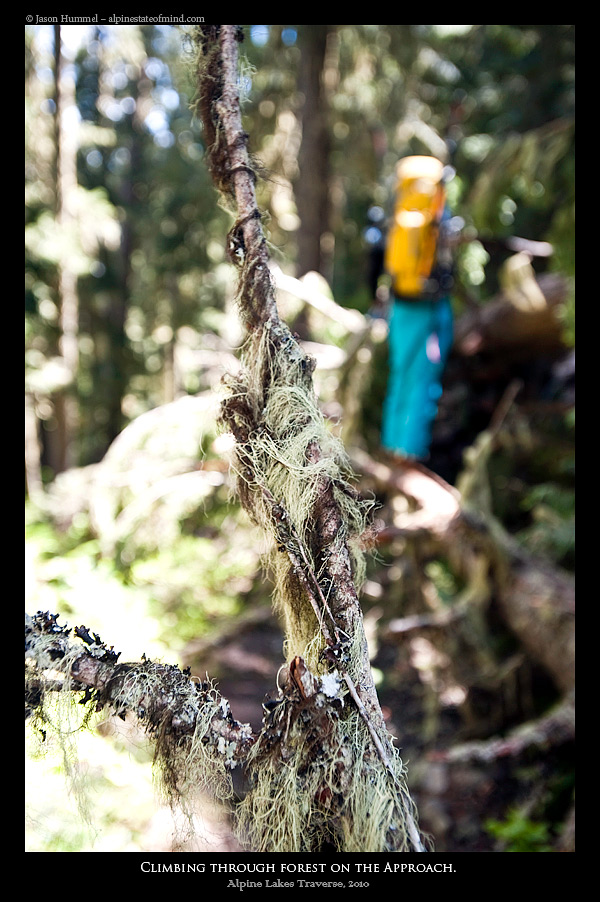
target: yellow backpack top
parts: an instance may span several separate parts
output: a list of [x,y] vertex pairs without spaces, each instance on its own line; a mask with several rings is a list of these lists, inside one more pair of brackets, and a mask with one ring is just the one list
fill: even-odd
[[426,297],[428,293],[428,284],[435,263],[439,225],[444,210],[446,194],[443,179],[444,164],[432,156],[412,156],[402,159],[397,167],[397,181],[394,214],[385,249],[384,263],[385,269],[392,279],[392,290],[400,297],[413,298]]

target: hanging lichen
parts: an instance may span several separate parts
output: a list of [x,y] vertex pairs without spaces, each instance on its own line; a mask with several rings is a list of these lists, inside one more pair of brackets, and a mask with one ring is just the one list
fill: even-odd
[[266,852],[357,852],[410,851],[415,849],[414,814],[407,795],[401,803],[402,763],[396,755],[388,772],[382,765],[360,714],[343,691],[343,680],[336,670],[319,680],[314,678],[298,657],[291,661],[287,686],[270,707],[260,735],[249,754],[248,768],[253,777],[253,785],[237,813],[240,834],[252,850]]
[[33,730],[46,742],[55,737],[60,745],[68,784],[86,821],[92,821],[85,789],[78,777],[75,738],[77,732],[101,717],[117,716],[123,719],[132,715],[154,744],[154,768],[157,787],[173,809],[183,813],[188,832],[177,840],[183,843],[193,832],[194,805],[202,791],[222,802],[228,802],[233,795],[230,772],[245,755],[254,738],[250,726],[234,721],[227,700],[223,699],[210,681],[199,681],[177,667],[144,659],[138,663],[118,664],[118,655],[85,627],[69,628],[58,624],[56,615],[39,612],[34,617],[26,616],[26,717],[30,719]]
[[[348,547],[354,583],[361,584],[364,573],[364,550],[361,546],[369,530],[368,519],[372,503],[361,501],[349,483],[344,449],[327,428],[313,392],[305,358],[287,353],[272,341],[267,327],[256,344],[242,376],[228,381],[229,394],[221,407],[222,422],[237,438],[233,467],[237,475],[239,495],[243,505],[272,543],[269,559],[275,582],[275,603],[284,620],[288,658],[301,654],[311,667],[316,667],[325,642],[327,627],[333,632],[327,597],[331,590],[331,577],[327,575],[325,543],[315,527],[314,513],[326,482],[330,488],[341,519],[336,539]],[[310,601],[311,591],[321,597],[319,622]],[[325,636],[320,624],[325,623]]]

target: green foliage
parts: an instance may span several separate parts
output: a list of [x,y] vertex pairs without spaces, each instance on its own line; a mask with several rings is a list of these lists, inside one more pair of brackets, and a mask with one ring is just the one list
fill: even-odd
[[[94,533],[88,510],[70,511],[71,521],[59,529],[54,514],[27,507],[26,541],[28,554],[28,608],[53,610],[94,624],[111,639],[117,649],[135,660],[142,654],[177,655],[189,641],[204,635],[243,611],[249,593],[254,590],[260,567],[260,549],[257,545],[255,530],[218,484],[196,502],[182,521],[179,504],[167,505],[153,521],[155,529],[147,531],[153,516],[147,509],[127,521],[127,530],[111,551],[106,535]],[[269,587],[258,582],[258,592],[268,600]],[[75,507],[86,505],[81,497]],[[128,548],[129,552],[124,562],[122,553]],[[75,484],[71,479],[68,486],[73,491]]]
[[517,538],[532,552],[544,555],[563,564],[573,566],[575,551],[575,493],[573,489],[561,486],[554,483],[543,483],[530,488],[521,501],[522,509],[530,513],[533,522],[517,533]]
[[244,547],[238,530],[235,544],[229,543],[226,537],[205,538],[192,536],[183,536],[173,544],[144,559],[135,560],[130,571],[131,584],[148,592],[151,612],[160,620],[162,637],[175,649],[207,633],[212,627],[237,615],[243,610],[244,598],[252,587],[252,578],[256,573],[258,563],[256,554],[252,547]]
[[552,847],[550,843],[549,827],[545,824],[531,820],[516,809],[511,809],[504,820],[489,819],[485,825],[486,830],[501,843],[503,850],[509,852],[552,852]]
[[458,581],[447,561],[440,559],[436,559],[425,564],[425,573],[435,588],[440,600],[445,604],[451,604],[455,598],[460,588]]
[[[78,403],[79,433],[72,437],[78,462],[86,464],[99,458],[130,417],[165,400],[165,373],[182,327],[204,332],[199,320],[205,307],[222,309],[230,281],[214,264],[222,260],[227,218],[215,204],[210,177],[201,161],[203,152],[199,127],[189,109],[191,91],[190,73],[183,70],[181,37],[174,28],[89,29],[88,39],[77,52],[69,47],[70,33],[63,28],[64,54],[76,76],[76,107],[64,110],[77,125],[77,196],[69,196],[78,217],[64,229],[57,220],[58,181],[54,167],[56,112],[52,96],[52,27],[26,30],[31,51],[27,97],[27,255],[28,359],[37,372],[58,353],[60,302],[58,275],[65,259],[77,278],[79,363],[75,390]],[[51,432],[56,430],[55,386],[42,387],[47,399],[38,410]]]

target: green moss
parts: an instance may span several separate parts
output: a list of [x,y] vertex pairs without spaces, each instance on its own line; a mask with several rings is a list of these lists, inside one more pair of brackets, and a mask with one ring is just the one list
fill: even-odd
[[485,824],[485,829],[502,844],[503,850],[509,852],[549,852],[553,851],[550,841],[550,832],[547,824],[532,820],[525,816],[516,809],[511,809],[504,820],[488,819]]

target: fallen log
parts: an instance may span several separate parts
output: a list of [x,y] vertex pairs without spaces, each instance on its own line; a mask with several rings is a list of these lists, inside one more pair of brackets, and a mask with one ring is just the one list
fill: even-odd
[[[473,591],[465,590],[463,597],[476,597],[479,605],[494,598],[507,626],[531,656],[548,674],[561,693],[568,693],[575,687],[574,581],[571,575],[530,554],[513,540],[489,511],[470,506],[467,498],[435,474],[420,465],[391,464],[375,460],[364,452],[356,451],[353,455],[353,463],[364,475],[371,476],[379,488],[404,494],[416,504],[416,510],[396,516],[393,524],[386,525],[379,533],[379,542],[388,543],[397,537],[425,540],[451,563],[455,571]],[[485,434],[480,437],[481,454],[490,453]]]
[[529,272],[529,278],[523,278],[518,289],[513,286],[501,292],[483,306],[472,306],[455,323],[454,352],[462,356],[470,357],[476,354],[497,355],[509,352],[513,355],[539,353],[558,353],[565,350],[564,330],[561,309],[568,296],[568,280],[558,273],[543,274],[534,279]]

